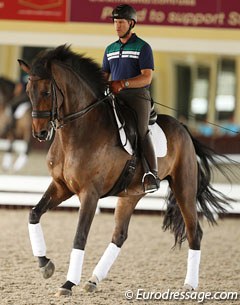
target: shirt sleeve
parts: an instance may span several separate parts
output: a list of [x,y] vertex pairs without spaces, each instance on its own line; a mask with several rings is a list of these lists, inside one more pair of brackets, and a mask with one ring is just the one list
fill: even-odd
[[147,43],[145,43],[141,50],[139,58],[139,66],[141,70],[144,69],[150,69],[154,70],[154,63],[153,54],[151,46]]
[[109,62],[107,56],[107,50],[106,48],[104,55],[102,64],[102,68],[103,72],[110,73],[111,73]]

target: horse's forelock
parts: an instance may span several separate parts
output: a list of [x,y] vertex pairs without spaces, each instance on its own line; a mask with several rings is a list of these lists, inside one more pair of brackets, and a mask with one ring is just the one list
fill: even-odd
[[36,58],[34,62],[32,64],[30,71],[30,75],[37,76],[42,79],[46,79],[51,78],[51,74],[48,62],[46,59],[42,58]]

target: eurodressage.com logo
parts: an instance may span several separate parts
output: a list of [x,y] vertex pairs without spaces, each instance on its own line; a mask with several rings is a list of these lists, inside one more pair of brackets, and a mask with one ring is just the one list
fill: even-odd
[[142,301],[157,300],[155,301],[162,300],[168,301],[171,300],[194,300],[199,303],[203,303],[206,300],[217,300],[221,301],[226,300],[236,300],[240,299],[240,295],[236,292],[212,292],[190,291],[185,291],[175,292],[168,290],[164,292],[152,291],[146,291],[143,289],[137,289],[136,293],[131,290],[127,290],[124,294],[126,299],[129,300],[137,300]]

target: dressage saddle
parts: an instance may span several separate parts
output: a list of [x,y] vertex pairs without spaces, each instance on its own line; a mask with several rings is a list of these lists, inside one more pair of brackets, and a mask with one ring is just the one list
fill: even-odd
[[[141,154],[142,156],[140,145],[138,145],[137,119],[137,117],[133,109],[129,107],[121,100],[115,96],[111,95],[108,101],[111,107],[113,114],[113,105],[114,105],[118,118],[121,123],[120,127],[116,124],[117,129],[123,128],[130,143],[132,147],[133,151],[132,158],[127,161],[117,181],[110,191],[105,194],[100,198],[103,198],[109,196],[113,196],[125,190],[126,191],[134,175],[136,169],[137,161],[141,158]],[[155,123],[157,119],[157,114],[155,111],[152,102],[152,107],[150,116],[149,125],[151,125]],[[119,142],[120,146],[124,147],[120,139],[120,134],[119,136]],[[116,119],[114,119],[115,123]]]

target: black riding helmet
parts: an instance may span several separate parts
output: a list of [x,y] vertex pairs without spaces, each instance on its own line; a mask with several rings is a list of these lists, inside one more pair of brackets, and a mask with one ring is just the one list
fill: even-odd
[[130,23],[128,31],[122,36],[119,38],[125,38],[130,32],[137,22],[137,14],[134,8],[128,5],[120,4],[122,5],[117,6],[112,12],[112,17],[111,15],[112,20],[117,19],[124,19],[130,21],[134,21]]
[[120,19],[133,20],[134,22],[134,24],[130,27],[133,28],[137,22],[137,14],[134,8],[128,5],[122,4],[114,8],[113,12],[112,10],[112,14],[111,18],[114,20],[115,19]]

